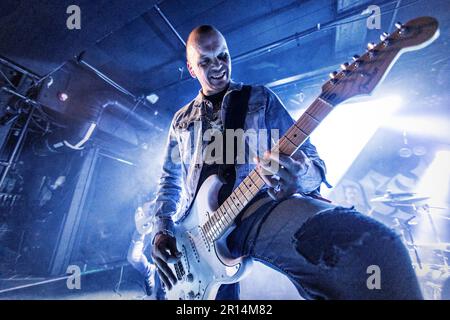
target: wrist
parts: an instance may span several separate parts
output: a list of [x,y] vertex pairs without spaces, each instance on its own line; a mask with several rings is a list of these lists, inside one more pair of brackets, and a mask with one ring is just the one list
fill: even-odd
[[165,217],[156,217],[155,222],[154,231],[152,239],[152,244],[154,243],[156,236],[161,235],[159,234],[164,234],[168,236],[174,237],[174,225],[173,220],[169,217],[163,216]]

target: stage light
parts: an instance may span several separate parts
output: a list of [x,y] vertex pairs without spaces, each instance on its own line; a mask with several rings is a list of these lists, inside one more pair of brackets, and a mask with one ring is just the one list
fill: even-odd
[[67,101],[69,97],[67,93],[63,92],[59,92],[57,96],[58,96],[58,99],[62,102],[63,102]]
[[159,99],[159,96],[153,93],[146,96],[147,102],[148,100],[151,104],[155,104]]
[[[321,156],[327,163],[327,176],[328,180],[332,185],[336,185],[346,172],[364,147],[376,132],[379,127],[381,127],[402,104],[402,100],[400,96],[393,95],[383,98],[359,101],[340,105],[328,116],[311,136],[312,143],[319,147],[319,152]],[[326,196],[330,189],[324,188],[323,192]]]
[[439,206],[445,206],[448,200],[450,177],[450,170],[449,166],[450,162],[450,149],[446,150],[441,150],[436,152],[434,158],[422,176],[415,191],[419,194],[427,195],[431,196],[432,205]]
[[[420,224],[416,232],[416,241],[421,242],[431,242],[435,243],[439,242],[440,238],[444,239],[446,235],[442,233],[448,233],[443,222],[447,221],[445,217],[448,211],[446,208],[450,199],[448,198],[450,182],[450,171],[449,167],[450,161],[450,148],[443,150],[437,151],[433,160],[422,175],[416,188],[415,192],[419,195],[430,196],[426,206],[420,211],[424,214],[430,214],[429,218],[423,220],[429,222]],[[435,226],[431,225],[432,221]]]

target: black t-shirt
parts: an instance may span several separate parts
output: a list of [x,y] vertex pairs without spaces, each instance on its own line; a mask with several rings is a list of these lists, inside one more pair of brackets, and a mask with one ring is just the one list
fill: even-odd
[[212,103],[213,106],[215,111],[216,111],[220,110],[223,99],[225,94],[228,89],[228,86],[227,88],[220,92],[209,96],[204,95],[204,98]]
[[[213,126],[217,128],[220,127],[223,133],[223,125],[222,120],[220,116],[221,105],[225,94],[228,88],[227,88],[222,91],[213,95],[209,96],[205,96],[203,97],[212,103],[213,109],[207,108],[207,117],[209,120],[208,129],[212,128]],[[235,174],[234,170],[229,170],[230,176],[227,177],[227,183],[223,186],[219,192],[218,201],[220,205],[231,193],[233,188],[235,178]],[[202,167],[202,171],[199,180],[197,191],[206,179],[211,175],[215,174],[219,174],[219,170],[220,164],[212,163],[213,164],[204,163]],[[213,139],[210,143],[214,142]]]

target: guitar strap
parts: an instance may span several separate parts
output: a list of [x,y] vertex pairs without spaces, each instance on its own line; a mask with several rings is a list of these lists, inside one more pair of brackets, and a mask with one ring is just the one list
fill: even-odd
[[226,129],[231,129],[235,130],[240,129],[244,129],[245,120],[248,108],[249,99],[251,90],[251,86],[243,85],[240,91],[237,90],[230,93],[228,107],[225,111],[223,122],[224,126],[223,143],[223,164],[219,165],[218,176],[222,183],[235,185],[234,184],[236,176],[235,168],[237,152],[237,144],[236,137],[234,137],[235,140],[233,144],[234,150],[233,156],[234,154],[233,164],[226,164],[227,152]]

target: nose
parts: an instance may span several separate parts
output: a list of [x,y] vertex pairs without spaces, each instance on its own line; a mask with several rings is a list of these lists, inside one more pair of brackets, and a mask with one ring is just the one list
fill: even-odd
[[212,61],[212,67],[215,68],[220,69],[222,65],[221,61],[217,58],[214,58]]

